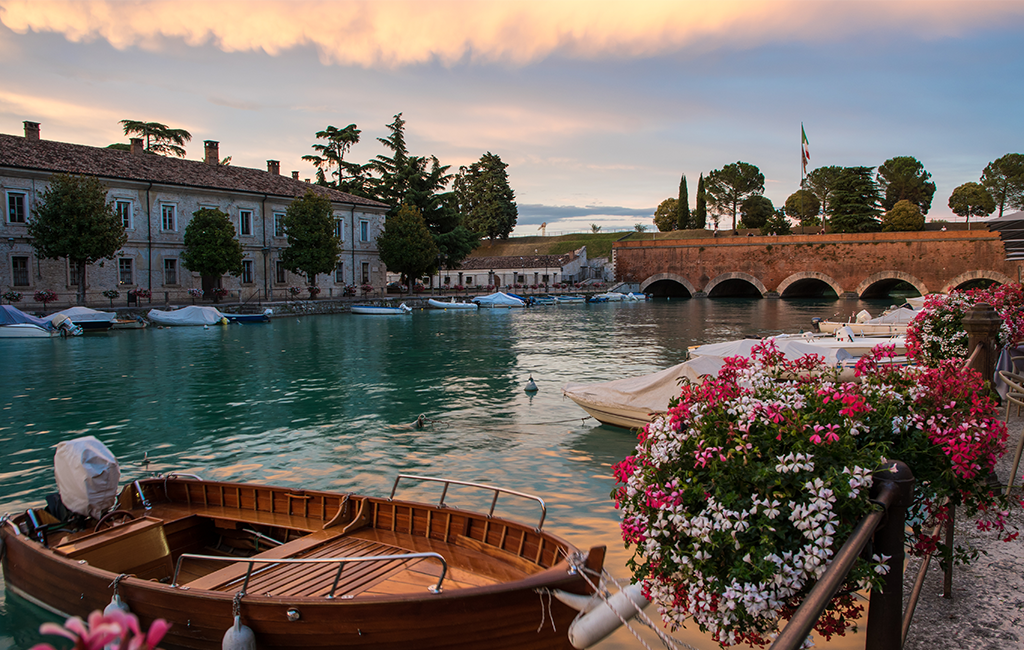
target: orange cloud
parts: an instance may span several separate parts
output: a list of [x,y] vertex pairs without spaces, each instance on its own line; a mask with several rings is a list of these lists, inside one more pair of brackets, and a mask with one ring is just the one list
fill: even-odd
[[717,0],[713,2],[677,0],[409,0],[207,1],[122,2],[117,0],[0,0],[0,21],[14,32],[56,32],[75,42],[103,39],[120,49],[132,47],[159,50],[171,39],[193,46],[209,43],[227,52],[264,51],[273,55],[295,47],[315,46],[325,64],[396,67],[437,60],[449,66],[462,61],[523,65],[554,55],[582,58],[654,56],[694,48],[699,51],[722,46],[743,48],[773,41],[824,40],[894,28],[924,37],[955,36],[976,27],[1001,23],[1010,17],[1024,17],[1024,4],[1009,2],[950,2],[851,0]]

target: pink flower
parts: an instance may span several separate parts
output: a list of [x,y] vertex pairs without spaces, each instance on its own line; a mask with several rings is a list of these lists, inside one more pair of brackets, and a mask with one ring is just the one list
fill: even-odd
[[[52,623],[45,623],[40,626],[40,633],[65,637],[75,642],[74,650],[101,650],[116,643],[116,648],[130,650],[153,650],[166,633],[170,626],[164,619],[156,619],[145,636],[141,634],[137,616],[117,609],[106,614],[94,610],[89,616],[87,625],[80,617],[69,617],[63,626]],[[48,644],[38,644],[30,650],[55,650]]]

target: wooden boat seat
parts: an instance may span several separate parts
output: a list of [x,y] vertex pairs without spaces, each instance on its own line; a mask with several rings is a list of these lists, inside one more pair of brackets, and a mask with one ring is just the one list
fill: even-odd
[[144,517],[104,530],[83,536],[56,547],[55,551],[72,559],[84,560],[93,566],[116,573],[129,573],[143,579],[165,579],[173,574],[173,565],[162,520],[150,517]]

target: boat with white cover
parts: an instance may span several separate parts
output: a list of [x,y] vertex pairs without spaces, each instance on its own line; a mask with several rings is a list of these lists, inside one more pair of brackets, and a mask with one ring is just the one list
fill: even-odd
[[495,293],[475,298],[472,301],[483,308],[522,308],[526,306],[526,303],[520,299],[499,291]]
[[74,306],[44,317],[43,319],[52,322],[59,316],[63,316],[69,318],[86,332],[97,332],[109,330],[112,326],[115,319],[116,313],[101,311],[82,306]]
[[443,310],[476,310],[480,307],[476,304],[471,302],[456,302],[454,298],[453,298],[448,301],[441,301],[433,299],[428,299],[428,304],[431,308]]
[[148,319],[157,324],[167,326],[206,326],[218,324],[226,325],[229,321],[227,316],[214,307],[206,306],[190,305],[177,310],[167,311],[152,309],[147,314]]
[[50,320],[41,319],[26,313],[11,305],[0,305],[0,338],[50,338],[64,336],[73,336],[82,334],[82,328],[74,324],[72,320],[63,315],[56,315]]

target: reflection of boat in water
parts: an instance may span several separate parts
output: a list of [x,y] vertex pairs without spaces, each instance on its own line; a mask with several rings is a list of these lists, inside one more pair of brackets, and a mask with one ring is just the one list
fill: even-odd
[[449,301],[441,301],[433,299],[428,299],[428,304],[431,308],[445,310],[477,310],[479,306],[477,304],[470,302],[456,302],[454,298]]
[[66,316],[58,314],[53,316],[51,320],[44,320],[26,313],[10,305],[0,305],[0,338],[49,338],[63,336],[74,336],[82,334],[82,329]]
[[[601,574],[605,547],[595,547],[583,555],[566,540],[543,530],[545,506],[540,498],[491,486],[425,477],[399,476],[389,498],[238,483],[214,482],[178,474],[135,481],[116,494],[119,470],[105,466],[97,473],[97,453],[78,452],[90,467],[73,471],[67,482],[82,486],[84,473],[100,480],[71,494],[62,487],[60,497],[75,514],[64,519],[42,507],[0,521],[6,584],[11,591],[55,613],[84,617],[118,597],[147,627],[158,617],[174,623],[160,645],[168,648],[219,649],[226,630],[240,624],[250,628],[260,649],[309,648],[454,649],[507,648],[569,650],[568,629],[577,612],[555,599],[539,597],[552,592],[587,595],[592,591],[580,569]],[[534,500],[541,507],[540,522],[520,523],[493,514],[498,496]],[[394,498],[400,480],[438,483],[444,488],[437,505]],[[478,513],[444,504],[456,490],[486,492],[492,511]],[[106,450],[94,437],[58,444],[58,457],[68,445],[85,440]]]
[[353,305],[351,308],[351,313],[361,315],[398,315],[411,314],[413,310],[404,303],[396,307],[392,306],[362,305]]

